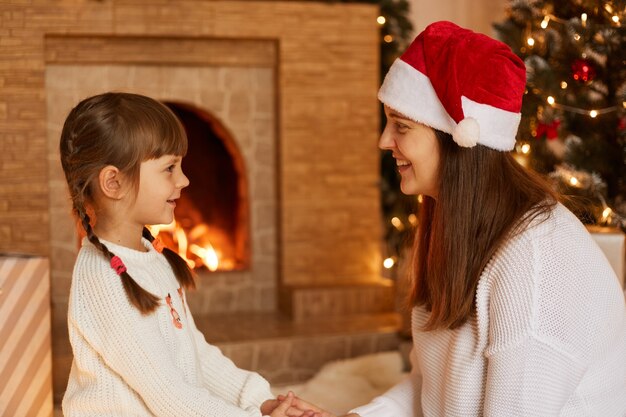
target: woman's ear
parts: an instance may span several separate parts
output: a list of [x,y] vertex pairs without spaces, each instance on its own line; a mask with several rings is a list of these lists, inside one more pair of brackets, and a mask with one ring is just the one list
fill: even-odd
[[98,185],[103,195],[116,200],[122,199],[126,191],[124,185],[124,176],[116,166],[109,165],[100,170],[98,178]]

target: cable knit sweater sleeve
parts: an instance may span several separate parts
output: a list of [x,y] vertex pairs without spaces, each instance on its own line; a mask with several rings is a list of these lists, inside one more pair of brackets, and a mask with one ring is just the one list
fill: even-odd
[[[257,373],[244,370],[237,368],[231,360],[223,355],[218,348],[206,342],[204,335],[197,329],[190,312],[187,308],[189,320],[193,328],[194,340],[202,361],[201,368],[204,384],[208,389],[242,408],[252,407],[257,409],[266,400],[274,397],[270,390],[269,383]],[[226,374],[231,377],[226,381],[222,374]],[[220,373],[215,372],[217,363],[220,368]]]
[[[126,385],[136,393],[153,415],[177,417],[186,416],[245,417],[262,415],[257,407],[256,394],[248,396],[244,383],[241,403],[249,403],[244,409],[221,396],[226,390],[210,390],[190,383],[176,364],[170,352],[164,348],[165,343],[155,314],[143,315],[129,303],[120,280],[106,262],[92,256],[82,258],[83,263],[75,268],[72,292],[73,299],[81,302],[70,302],[69,324],[76,337],[82,339],[81,344],[73,343],[76,355],[82,355],[75,348],[95,350],[103,365],[119,375]],[[232,363],[217,360],[217,353],[204,348],[206,368],[205,373],[210,372],[222,381],[223,386],[238,385],[241,378],[233,368]],[[127,394],[107,397],[97,390],[90,399],[81,404],[72,403],[71,415],[96,415],[88,410],[93,406],[97,407],[99,402],[110,402],[121,401]],[[111,405],[108,410],[115,409],[116,405]]]
[[351,410],[350,413],[355,413],[362,417],[422,417],[421,396],[421,376],[416,372],[414,367],[414,371],[400,383],[393,387],[383,395],[377,397],[369,403]]

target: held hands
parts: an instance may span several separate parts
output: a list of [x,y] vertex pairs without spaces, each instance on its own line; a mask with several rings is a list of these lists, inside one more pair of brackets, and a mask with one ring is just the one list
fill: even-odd
[[292,392],[289,392],[285,398],[284,395],[282,400],[267,400],[261,405],[260,410],[263,416],[278,417],[289,417],[304,416],[302,413],[298,414],[294,414],[294,410],[292,406],[294,396]]
[[[280,417],[284,416],[291,417],[338,417],[333,414],[305,401],[298,397],[294,396],[292,392],[288,392],[287,396],[280,395],[274,400],[268,400],[262,405],[261,410],[264,415],[271,415],[271,417]],[[276,410],[288,402],[290,405],[285,410],[285,414],[273,414]],[[359,417],[359,414],[349,414],[341,417]]]

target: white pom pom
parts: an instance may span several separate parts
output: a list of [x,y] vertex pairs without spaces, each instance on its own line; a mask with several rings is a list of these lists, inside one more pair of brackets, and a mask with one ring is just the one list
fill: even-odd
[[460,121],[454,129],[452,133],[453,139],[459,146],[464,147],[474,147],[477,143],[479,138],[480,132],[480,128],[478,123],[473,117],[467,117]]

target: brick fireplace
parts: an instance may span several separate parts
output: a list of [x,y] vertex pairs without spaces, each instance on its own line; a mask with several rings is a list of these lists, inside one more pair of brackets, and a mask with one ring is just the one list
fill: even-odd
[[[3,180],[0,189],[0,250],[50,256],[55,397],[64,387],[71,358],[65,319],[72,266],[77,250],[75,229],[57,150],[62,123],[70,108],[84,97],[112,89],[147,94],[182,112],[192,112],[220,135],[233,156],[232,166],[242,177],[234,186],[239,199],[234,219],[241,222],[237,238],[230,236],[238,267],[231,271],[199,272],[199,290],[188,298],[196,316],[282,313],[292,324],[279,324],[276,337],[283,337],[306,320],[390,312],[393,307],[393,286],[381,276],[381,231],[378,180],[378,151],[376,145],[379,126],[376,93],[378,82],[378,37],[377,8],[369,5],[255,1],[154,1],[149,4],[139,0],[69,1],[0,6],[0,168]],[[375,340],[360,336],[367,346],[352,347],[334,339],[330,344],[347,355],[377,349]],[[250,367],[260,361],[258,353],[250,361]],[[242,346],[230,346],[233,356]]]
[[[175,62],[163,62],[158,41],[143,38],[131,39],[48,37],[46,41],[46,51],[84,51],[88,55],[91,48],[82,49],[86,43],[97,42],[100,57],[108,55],[101,63],[75,64],[48,62],[46,70],[46,90],[51,191],[50,222],[55,229],[51,234],[51,249],[58,261],[66,264],[57,274],[54,266],[54,279],[59,278],[67,286],[71,278],[71,265],[76,253],[72,219],[66,215],[70,209],[60,167],[57,146],[64,117],[79,99],[104,91],[113,90],[134,92],[154,97],[174,107],[177,112],[192,108],[212,121],[224,141],[232,140],[233,151],[242,158],[242,180],[246,190],[244,214],[249,215],[250,237],[250,261],[245,269],[229,272],[212,272],[200,271],[199,290],[189,297],[198,314],[219,313],[247,310],[270,310],[274,307],[277,281],[276,233],[278,201],[276,187],[276,154],[277,146],[275,98],[275,72],[272,61],[276,54],[274,42],[260,42],[256,43],[229,41],[231,47],[222,48],[243,56],[251,56],[247,48],[260,46],[267,51],[263,61],[244,67],[234,67],[219,63],[219,56],[211,51],[215,66],[182,66]],[[124,42],[125,54],[136,57],[152,52],[154,61],[141,64],[124,64],[115,62],[115,56],[122,55],[116,44]],[[213,45],[222,41],[202,40],[208,51],[220,48]],[[210,153],[210,149],[193,149],[189,159],[197,158],[199,152]],[[202,179],[224,181],[210,176],[203,177],[193,170],[189,175]],[[195,184],[183,192],[186,198],[196,192]],[[240,223],[247,226],[248,218],[241,218]],[[57,233],[58,229],[70,232]],[[68,288],[58,288],[65,293]]]

